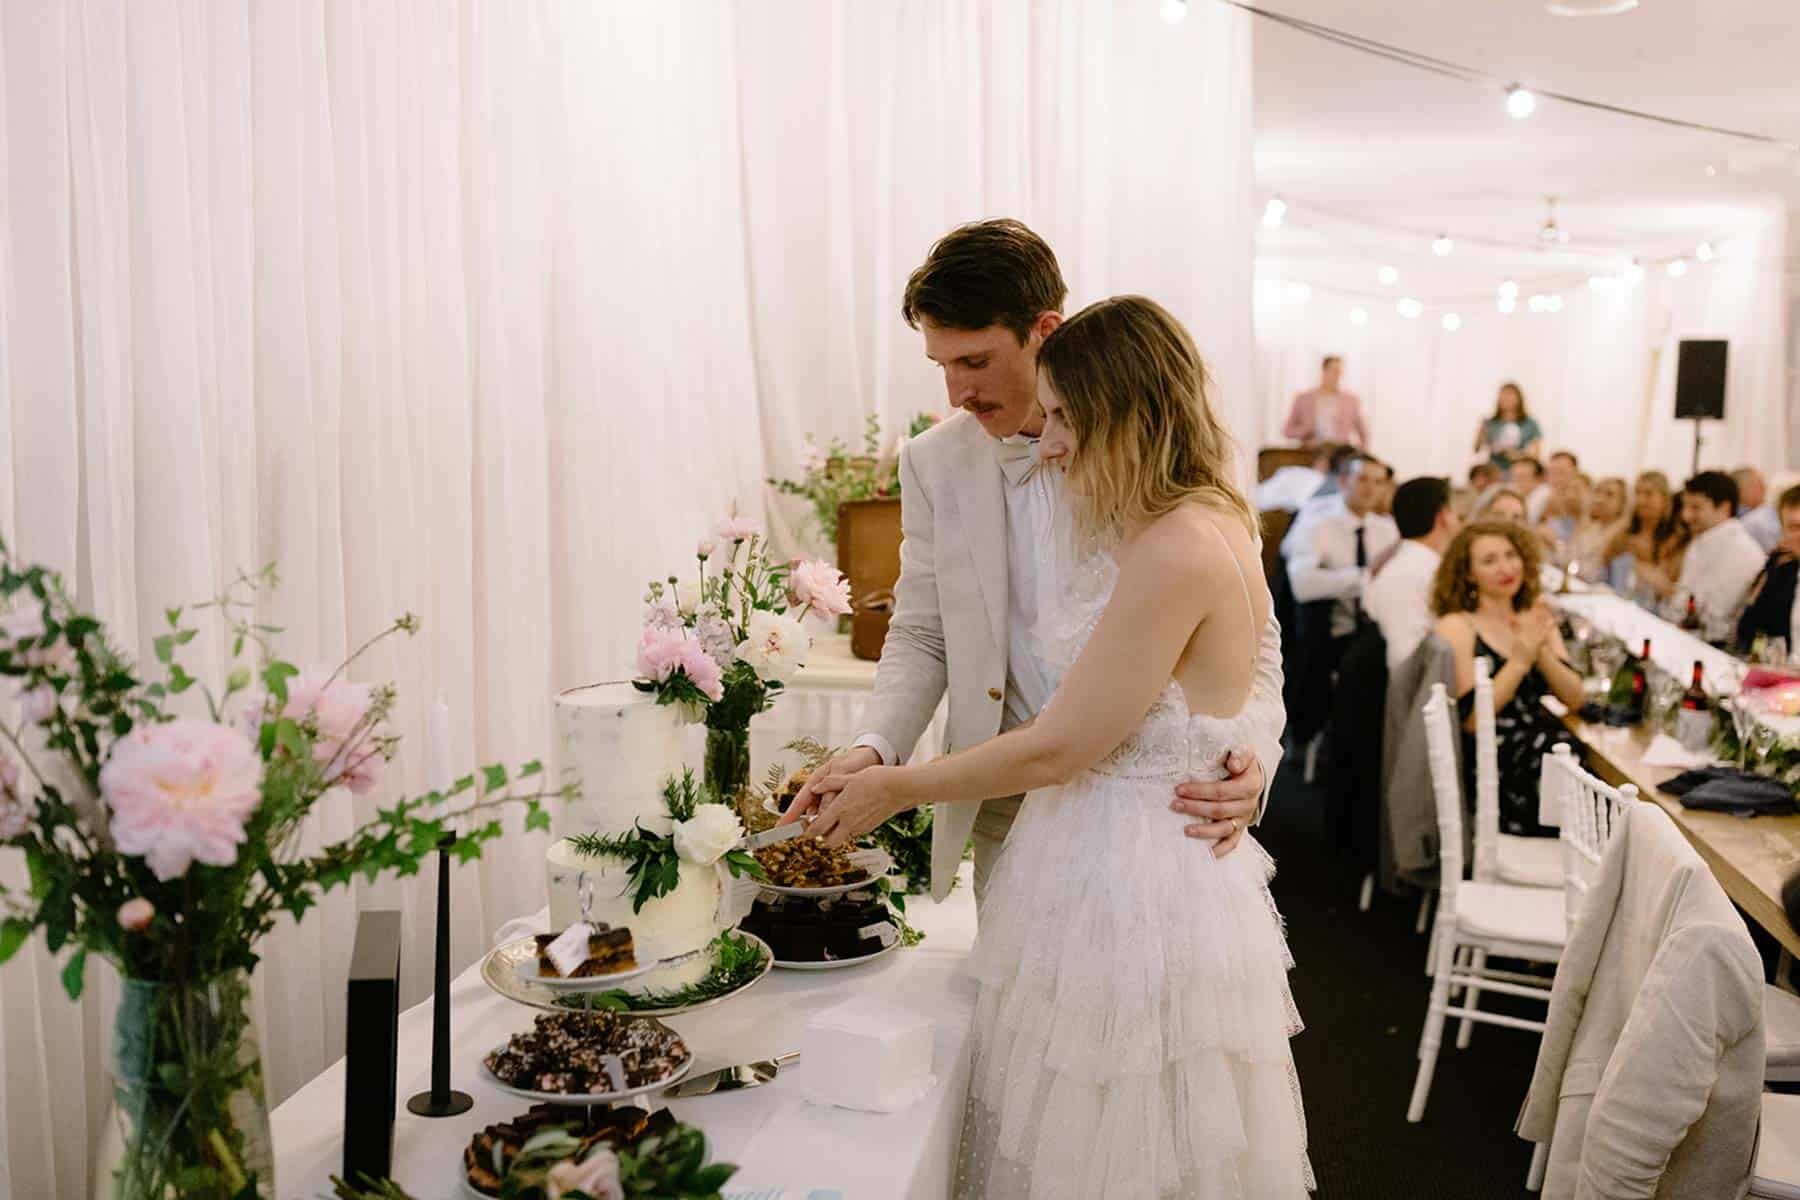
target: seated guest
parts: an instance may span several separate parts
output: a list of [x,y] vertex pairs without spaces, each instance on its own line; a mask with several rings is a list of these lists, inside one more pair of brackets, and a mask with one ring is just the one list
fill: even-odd
[[1376,558],[1400,540],[1394,520],[1375,511],[1388,473],[1360,455],[1343,479],[1342,510],[1301,520],[1284,544],[1291,587],[1296,601],[1301,604],[1333,599],[1329,636],[1334,644],[1345,643],[1356,628],[1359,603],[1370,565]]
[[1524,498],[1526,506],[1526,519],[1528,524],[1534,527],[1541,521],[1552,494],[1543,464],[1533,456],[1522,456],[1514,459],[1509,469],[1509,482]]
[[1380,460],[1349,447],[1341,447],[1333,456],[1332,472],[1326,483],[1313,496],[1300,506],[1289,532],[1283,541],[1282,552],[1290,555],[1304,529],[1323,517],[1340,516],[1346,511],[1345,496],[1358,478],[1373,485],[1371,504],[1380,504],[1382,483],[1392,473]]
[[1500,385],[1494,414],[1479,425],[1474,447],[1475,453],[1487,455],[1489,462],[1505,470],[1518,455],[1536,455],[1541,447],[1542,432],[1536,421],[1527,414],[1522,391],[1516,383],[1508,382]]
[[1576,530],[1574,541],[1575,561],[1581,577],[1591,582],[1606,582],[1608,575],[1607,550],[1612,540],[1623,527],[1627,501],[1627,487],[1623,478],[1607,477],[1593,486],[1589,502],[1587,515]]
[[1384,515],[1392,516],[1397,484],[1392,467],[1378,459],[1371,458],[1372,463],[1381,470],[1384,476],[1376,502],[1375,510]]
[[1746,466],[1733,471],[1732,476],[1739,489],[1739,520],[1766,553],[1773,550],[1782,537],[1782,524],[1776,508],[1768,505],[1768,482],[1758,469]]
[[1315,495],[1330,477],[1331,456],[1339,448],[1321,444],[1309,465],[1292,465],[1282,467],[1257,485],[1254,495],[1255,506],[1260,511],[1280,510],[1297,511],[1309,499]]
[[1652,567],[1672,578],[1679,574],[1687,540],[1687,529],[1683,526],[1667,477],[1659,471],[1646,471],[1635,480],[1630,520],[1612,538],[1605,552],[1608,568],[1608,581],[1615,591],[1625,594],[1634,590],[1636,573],[1639,567]]
[[1433,608],[1439,615],[1435,630],[1451,647],[1455,656],[1455,689],[1464,718],[1466,773],[1472,795],[1475,755],[1472,742],[1475,656],[1488,658],[1493,686],[1497,738],[1500,831],[1524,836],[1555,836],[1537,821],[1541,756],[1558,743],[1573,741],[1540,701],[1551,693],[1573,711],[1584,701],[1582,680],[1568,665],[1556,618],[1540,595],[1540,556],[1536,537],[1520,524],[1486,521],[1464,527],[1451,542],[1433,579]]
[[1537,528],[1542,540],[1559,561],[1566,561],[1573,556],[1576,534],[1587,519],[1589,503],[1589,485],[1580,474],[1567,474],[1552,485],[1553,495]]
[[1503,470],[1491,462],[1484,461],[1471,468],[1468,474],[1468,488],[1474,494],[1479,495],[1491,487],[1503,483],[1505,475]]
[[1470,510],[1468,518],[1471,522],[1481,520],[1498,520],[1521,524],[1525,524],[1527,512],[1525,500],[1518,491],[1508,486],[1501,485],[1491,488],[1476,499]]
[[1578,458],[1573,452],[1566,450],[1558,450],[1550,456],[1546,469],[1546,480],[1552,489],[1580,475]]
[[1283,429],[1283,436],[1296,439],[1308,446],[1323,443],[1341,443],[1360,449],[1367,445],[1369,436],[1357,395],[1340,390],[1343,363],[1340,356],[1333,355],[1323,358],[1319,387],[1297,394]]
[[1715,470],[1694,475],[1684,486],[1681,499],[1682,522],[1689,532],[1690,539],[1678,577],[1673,579],[1655,567],[1639,567],[1638,578],[1675,609],[1682,609],[1691,597],[1704,617],[1736,619],[1751,586],[1763,567],[1764,555],[1757,543],[1736,519],[1737,487],[1731,477]]
[[1425,477],[1407,481],[1396,489],[1393,516],[1402,541],[1385,563],[1378,565],[1364,595],[1364,609],[1383,634],[1388,670],[1395,670],[1430,633],[1436,617],[1431,608],[1432,582],[1443,553],[1463,523],[1451,507],[1448,479]]
[[1747,654],[1759,636],[1785,638],[1791,651],[1800,648],[1800,580],[1800,484],[1782,493],[1776,506],[1781,522],[1781,537],[1751,589],[1749,601],[1737,628],[1737,649]]

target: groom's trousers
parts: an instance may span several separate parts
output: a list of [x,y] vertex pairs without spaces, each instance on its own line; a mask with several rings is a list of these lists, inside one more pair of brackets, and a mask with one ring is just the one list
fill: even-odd
[[974,885],[977,906],[983,901],[994,866],[1003,844],[1020,809],[1023,795],[984,801],[977,816],[973,832],[974,860]]

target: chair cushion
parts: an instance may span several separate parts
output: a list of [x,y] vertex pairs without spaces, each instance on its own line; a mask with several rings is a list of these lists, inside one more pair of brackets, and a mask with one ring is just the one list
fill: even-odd
[[1764,998],[1764,1027],[1767,1061],[1770,1066],[1800,1067],[1800,997],[1776,987],[1766,986]]
[[1502,834],[1498,838],[1496,857],[1500,882],[1535,887],[1560,889],[1565,885],[1561,839],[1514,836]]
[[1761,1125],[1748,1195],[1773,1200],[1800,1200],[1800,1095],[1765,1093],[1762,1097]]
[[1494,883],[1464,882],[1456,890],[1457,921],[1460,928],[1475,935],[1561,948],[1566,939],[1563,891],[1555,889]]

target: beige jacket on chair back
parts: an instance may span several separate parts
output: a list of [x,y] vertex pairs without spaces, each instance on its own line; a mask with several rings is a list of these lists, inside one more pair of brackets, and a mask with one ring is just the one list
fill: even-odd
[[1628,806],[1625,827],[1614,835],[1558,968],[1545,1032],[1518,1131],[1527,1140],[1551,1143],[1544,1200],[1731,1200],[1744,1194],[1756,1140],[1764,1066],[1762,965],[1744,924],[1704,863],[1662,809],[1648,801]]
[[[960,413],[904,444],[900,457],[903,539],[894,611],[880,661],[874,695],[863,716],[862,729],[880,735],[902,755],[911,753],[947,691],[949,704],[944,752],[967,748],[995,736],[1001,728],[1007,683],[1009,583],[1005,482],[993,442],[972,417]],[[1282,705],[1279,628],[1271,616],[1263,635],[1251,705],[1257,715],[1258,736],[1252,748],[1264,769],[1265,797],[1280,757],[1285,711]],[[932,892],[939,899],[948,894],[979,811],[978,803],[934,805]]]

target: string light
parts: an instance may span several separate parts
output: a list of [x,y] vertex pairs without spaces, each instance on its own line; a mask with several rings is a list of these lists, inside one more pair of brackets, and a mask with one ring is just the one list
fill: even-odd
[[1457,313],[1446,313],[1441,320],[1442,328],[1448,332],[1457,332],[1462,326],[1462,319]]
[[1400,316],[1409,320],[1418,318],[1423,313],[1423,305],[1416,299],[1410,297],[1401,299],[1395,307]]
[[1506,110],[1513,118],[1522,120],[1530,117],[1536,109],[1537,99],[1533,93],[1516,84],[1508,87],[1506,93]]
[[1623,276],[1628,284],[1635,285],[1641,281],[1645,274],[1645,269],[1634,257],[1624,269]]
[[1398,282],[1399,274],[1398,270],[1390,265],[1384,265],[1378,268],[1377,275],[1378,281],[1383,285],[1390,286]]
[[1503,295],[1498,299],[1497,306],[1499,312],[1504,315],[1511,315],[1516,309],[1517,304],[1514,296]]
[[1454,248],[1454,243],[1448,234],[1441,234],[1432,242],[1432,249],[1434,254],[1440,257],[1450,256]]
[[1564,302],[1563,297],[1559,294],[1551,294],[1545,297],[1545,311],[1552,313],[1558,313],[1562,311],[1564,306]]
[[1351,309],[1349,313],[1349,319],[1351,324],[1359,326],[1366,325],[1369,318],[1368,312],[1363,308],[1359,306]]
[[1274,196],[1267,202],[1262,220],[1263,227],[1267,229],[1277,229],[1282,226],[1288,206],[1279,196]]
[[1688,265],[1685,259],[1678,258],[1669,262],[1665,268],[1669,277],[1680,278],[1687,273]]
[[1543,294],[1533,294],[1528,301],[1528,310],[1533,313],[1542,313],[1548,310],[1548,303],[1549,297]]
[[1695,256],[1698,261],[1705,263],[1713,261],[1715,254],[1714,248],[1710,242],[1701,242],[1696,249]]

